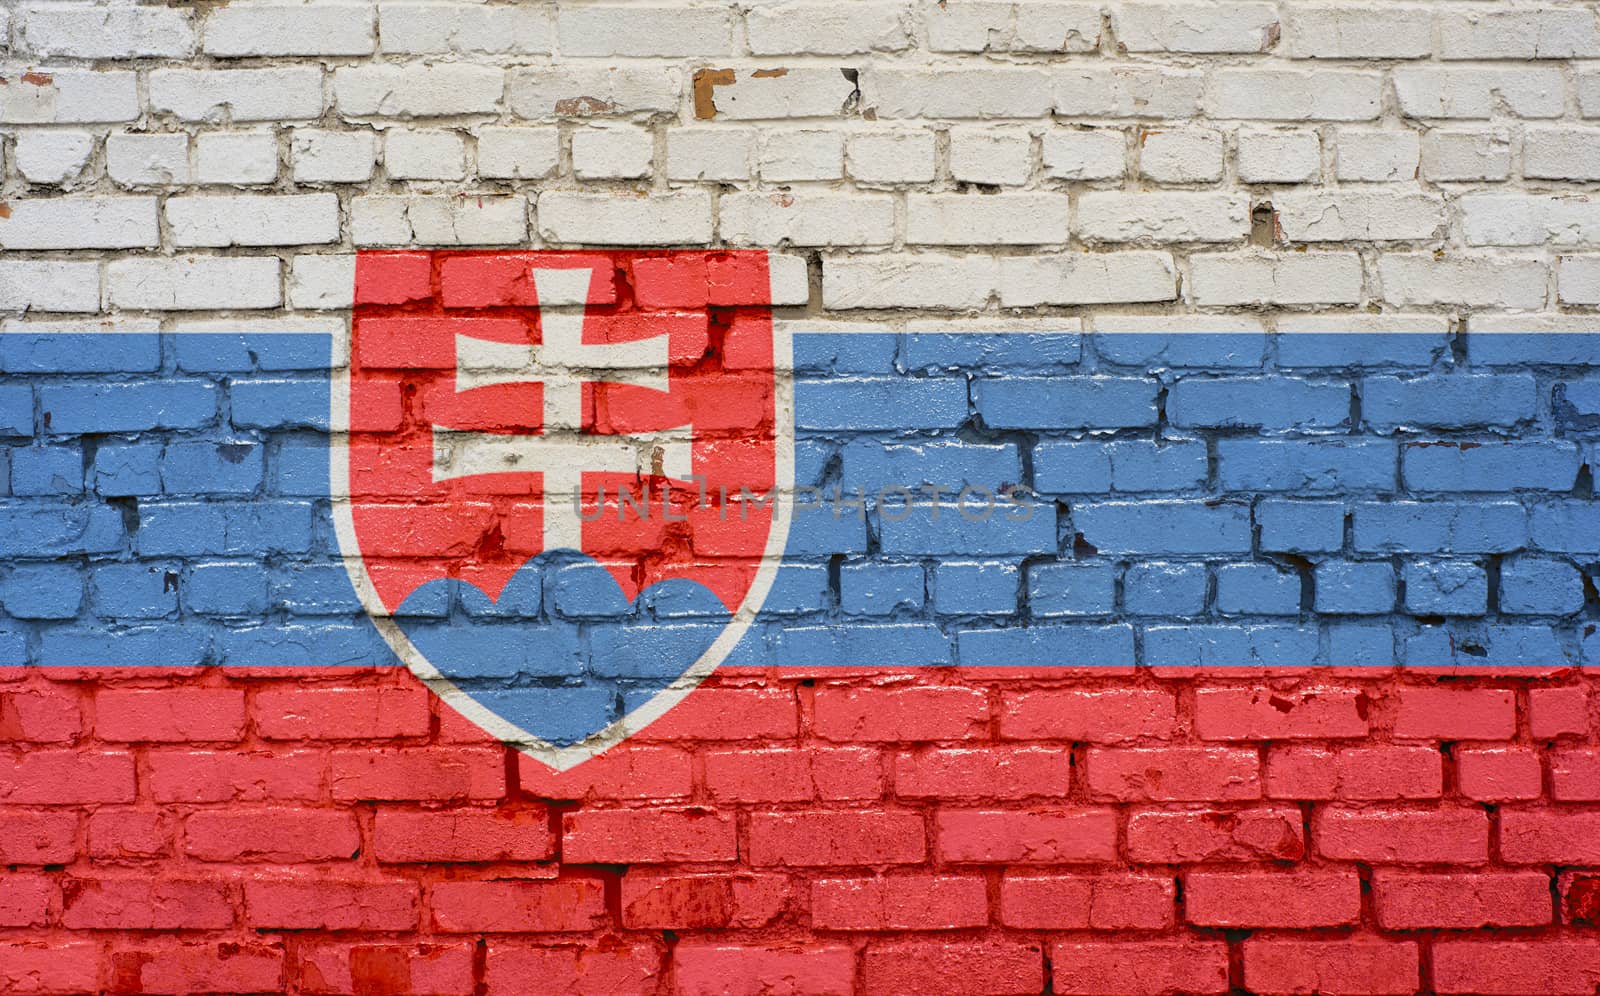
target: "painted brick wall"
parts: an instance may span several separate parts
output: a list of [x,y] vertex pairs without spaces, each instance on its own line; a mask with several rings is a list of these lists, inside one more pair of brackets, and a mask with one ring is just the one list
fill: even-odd
[[[1600,299],[1600,30],[1594,3],[904,2],[697,4],[235,3],[0,6],[0,332],[5,497],[0,500],[0,652],[35,665],[0,669],[0,991],[24,993],[1384,993],[1591,994],[1600,983],[1600,709],[1592,690],[1600,618],[1594,333]],[[826,611],[784,624],[639,736],[562,775],[482,734],[402,669],[359,665],[372,634],[316,573],[335,552],[318,520],[327,340],[349,324],[357,248],[767,247],[777,316],[803,333],[800,479],[984,474],[1012,460],[1057,507],[1048,539],[967,534],[949,551],[932,525],[828,535],[793,567]],[[303,625],[304,641],[255,638],[243,619]],[[1094,659],[1060,668],[1060,653],[1093,635]]]

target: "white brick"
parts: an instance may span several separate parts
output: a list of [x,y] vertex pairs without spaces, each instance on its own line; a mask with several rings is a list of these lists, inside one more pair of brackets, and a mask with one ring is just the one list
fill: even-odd
[[1019,186],[1027,182],[1032,171],[1032,135],[1026,131],[1015,129],[992,130],[988,129],[957,128],[950,131],[949,164],[952,178],[960,182],[994,185]]
[[1514,315],[1472,314],[1465,316],[1468,332],[1531,333],[1577,333],[1586,334],[1594,332],[1594,317],[1586,315],[1548,314]]
[[317,244],[337,241],[340,236],[338,196],[329,192],[297,195],[174,196],[166,200],[165,213],[173,245],[181,247],[212,247]]
[[651,175],[654,139],[648,130],[631,126],[582,128],[573,132],[571,151],[574,175],[581,179],[634,179]]
[[1160,69],[1070,70],[1053,72],[1054,110],[1058,115],[1072,117],[1091,116],[1177,119],[1195,117],[1199,112],[1206,74],[1165,67]]
[[1276,321],[1277,331],[1285,334],[1404,333],[1444,333],[1450,328],[1450,317],[1442,315],[1382,313],[1320,314],[1295,313],[1281,316]]
[[1250,251],[1224,254],[1203,253],[1191,256],[1192,296],[1195,303],[1202,306],[1357,304],[1361,302],[1363,275],[1361,259],[1356,253],[1294,253],[1284,254]]
[[1141,135],[1140,172],[1146,178],[1163,183],[1194,183],[1213,182],[1221,179],[1223,168],[1223,142],[1221,132],[1207,129],[1146,131]]
[[132,121],[140,115],[136,73],[119,71],[51,70],[49,72],[31,71],[18,75],[7,74],[0,82],[0,122],[7,124],[116,122]]
[[155,198],[139,196],[79,197],[13,199],[8,202],[9,215],[0,219],[0,249],[13,250],[80,249],[116,249],[156,247],[159,241]]
[[1069,237],[1069,197],[1063,193],[1006,193],[991,195],[965,194],[912,194],[907,197],[907,243],[917,245],[1033,245],[1065,243]]
[[1376,73],[1325,69],[1307,72],[1287,70],[1223,69],[1211,74],[1206,103],[1212,117],[1234,119],[1355,121],[1375,119],[1381,111],[1381,76]]
[[1448,218],[1441,197],[1415,192],[1342,190],[1333,192],[1319,191],[1285,193],[1272,199],[1284,237],[1293,242],[1418,240],[1438,237],[1447,226]]
[[1582,116],[1586,118],[1593,118],[1600,117],[1600,72],[1580,73],[1577,78],[1577,89],[1579,106]]
[[150,71],[148,83],[150,109],[154,112],[168,112],[185,121],[234,121],[310,120],[319,117],[323,111],[322,73],[319,68],[294,66],[281,68],[222,70],[159,69]]
[[1099,5],[1070,1],[1031,0],[1017,4],[984,0],[954,4],[926,0],[922,5],[931,49],[940,52],[1012,51],[1017,52],[1089,52],[1100,46],[1102,26]]
[[1028,307],[1042,305],[1071,305],[1173,301],[1177,296],[1177,269],[1169,253],[1124,251],[1111,253],[1071,253],[1006,257],[999,260],[999,288],[1001,305],[1005,307]]
[[453,2],[439,3],[382,3],[379,8],[379,30],[383,52],[404,54],[550,54],[555,33],[547,9],[541,6],[474,6]]
[[745,25],[750,51],[756,55],[808,54],[835,55],[883,51],[903,51],[911,46],[910,15],[906,4],[897,0],[855,0],[845,4],[786,0],[782,2],[754,5],[745,15]]
[[1042,155],[1045,175],[1055,178],[1077,180],[1119,179],[1125,175],[1127,151],[1126,140],[1122,132],[1113,130],[1079,130],[1058,128],[1045,132],[1042,142]]
[[1168,332],[1226,334],[1243,333],[1247,334],[1264,332],[1264,326],[1260,318],[1244,315],[1139,315],[1104,314],[1093,317],[1095,332],[1132,333],[1164,333]]
[[427,117],[461,115],[496,115],[505,87],[505,72],[495,67],[459,64],[412,64],[404,66],[372,65],[339,68],[333,72],[335,103],[341,115],[360,117]]
[[339,132],[296,128],[291,139],[292,172],[296,182],[361,183],[371,180],[378,154],[377,135],[367,131]]
[[1545,263],[1536,259],[1499,256],[1446,256],[1438,259],[1431,253],[1391,254],[1379,258],[1378,271],[1385,301],[1400,306],[1456,305],[1507,310],[1536,310],[1544,306],[1548,273]]
[[205,22],[203,48],[209,54],[222,57],[316,55],[334,56],[370,54],[374,49],[374,15],[371,6],[348,3],[293,4],[262,3],[221,6],[211,10]]
[[112,134],[107,137],[105,147],[107,174],[115,182],[124,186],[149,186],[180,185],[190,182],[191,174],[188,158],[188,137],[183,134]]
[[1571,128],[1541,128],[1528,130],[1524,135],[1523,152],[1523,172],[1526,177],[1565,180],[1600,180],[1600,130]]
[[1432,54],[1432,9],[1420,6],[1366,7],[1343,5],[1307,7],[1296,4],[1288,8],[1287,38],[1289,54],[1295,58],[1384,59],[1424,58]]
[[351,200],[350,237],[357,246],[378,245],[523,245],[528,239],[528,205],[524,196],[359,196]]
[[720,200],[720,237],[731,245],[771,246],[785,243],[800,246],[853,245],[887,245],[894,240],[895,212],[894,198],[886,194],[840,193],[792,194],[781,192],[725,193]]
[[1430,181],[1457,181],[1502,180],[1509,176],[1511,160],[1511,137],[1509,132],[1502,130],[1484,132],[1468,131],[1432,130],[1424,136],[1422,156],[1423,175]]
[[1079,235],[1086,240],[1105,242],[1222,242],[1242,239],[1249,233],[1249,199],[1240,195],[1220,193],[1131,193],[1107,191],[1089,191],[1080,196],[1078,210]]
[[683,86],[680,74],[675,70],[653,67],[623,68],[580,67],[567,65],[554,68],[517,69],[512,71],[508,90],[510,109],[519,118],[542,121],[578,117],[664,113],[676,111]]
[[1101,11],[1097,4],[1070,0],[1055,3],[1048,0],[1028,0],[1015,6],[1015,33],[1008,46],[1014,52],[1093,52],[1100,47],[1102,35]]
[[592,4],[580,6],[560,6],[557,12],[557,32],[563,57],[657,56],[702,58],[724,56],[731,52],[731,27],[729,9],[724,6],[689,4],[658,6]]
[[17,133],[14,150],[14,161],[20,174],[30,182],[42,184],[61,184],[78,176],[88,161],[93,151],[93,136],[87,132],[23,130]]
[[[732,82],[715,82],[725,77],[696,74],[695,115],[700,118],[712,117],[731,120],[758,120],[839,116],[855,99],[856,83],[842,71],[834,68],[798,67],[789,69],[731,70]],[[703,95],[710,106],[704,106]]]
[[828,309],[879,308],[929,308],[970,310],[982,308],[997,290],[998,264],[993,257],[931,253],[827,255],[823,257],[823,306]]
[[51,318],[38,320],[8,319],[0,322],[0,331],[11,333],[15,332],[29,334],[48,333],[52,334],[69,333],[153,333],[161,331],[161,320],[157,318],[132,318],[119,315],[76,319]]
[[202,133],[196,137],[196,176],[199,183],[249,184],[270,182],[277,178],[278,166],[278,149],[276,136],[269,132],[244,133]]
[[1562,303],[1578,305],[1600,305],[1600,255],[1562,257],[1559,262],[1558,279],[1559,297]]
[[119,259],[111,261],[107,268],[107,295],[111,304],[119,308],[160,310],[267,309],[281,305],[280,261],[272,257],[211,257],[181,256],[172,258]]
[[858,182],[879,184],[930,183],[935,177],[936,140],[932,131],[902,131],[851,134],[846,147],[847,173]]
[[900,69],[874,65],[861,70],[861,107],[875,111],[878,118],[1035,118],[1049,113],[1054,105],[1050,74],[1038,69],[1014,67],[953,70]]
[[1132,52],[1249,53],[1270,51],[1279,38],[1279,20],[1276,7],[1269,3],[1153,3],[1133,2],[1113,6],[1111,16],[1117,40],[1124,49]]
[[1380,182],[1414,181],[1419,174],[1419,139],[1416,133],[1407,131],[1339,130],[1336,140],[1336,176],[1343,181]]
[[194,37],[189,11],[167,7],[101,4],[76,6],[63,4],[30,8],[22,12],[18,27],[20,48],[41,58],[64,57],[91,59],[119,59],[146,57],[182,59],[194,52]]
[[704,245],[712,240],[711,196],[705,191],[689,191],[642,196],[552,191],[540,195],[537,211],[540,235],[550,242],[605,245]]
[[809,301],[810,291],[809,269],[805,257],[774,253],[767,256],[772,293],[771,305],[778,306],[806,305]]
[[356,256],[350,254],[330,255],[298,255],[292,260],[288,288],[289,303],[292,308],[317,310],[350,308],[353,304]]
[[805,130],[780,130],[764,132],[761,137],[758,158],[758,168],[762,179],[772,182],[783,182],[837,179],[843,176],[843,135],[835,131]]
[[1564,113],[1564,85],[1560,69],[1519,67],[1513,69],[1467,68],[1463,67],[1439,68],[1406,67],[1395,71],[1393,79],[1401,110],[1406,116],[1420,118],[1489,118],[1500,105],[1519,118],[1552,118]]
[[1566,9],[1484,10],[1453,10],[1440,13],[1441,56],[1446,59],[1558,59],[1600,57],[1600,25],[1592,8],[1573,7]]
[[461,135],[451,131],[396,128],[386,132],[384,138],[384,160],[385,170],[390,179],[407,180],[459,180],[467,176],[465,142]]
[[1464,196],[1457,203],[1463,218],[1463,229],[1468,245],[1583,246],[1600,243],[1600,201],[1588,196],[1565,196],[1541,194],[1484,193]]
[[488,178],[540,179],[553,174],[559,163],[559,134],[555,128],[512,128],[484,127],[477,131],[477,166],[479,175]]
[[0,310],[13,311],[78,312],[97,312],[100,307],[100,264],[95,261],[33,260],[0,260]]
[[695,181],[728,182],[748,179],[751,174],[751,163],[755,146],[755,131],[742,128],[710,127],[705,128],[677,127],[666,131],[666,166],[669,179],[677,181]]
[[1237,168],[1239,179],[1246,183],[1298,183],[1315,182],[1321,174],[1320,137],[1313,131],[1241,131],[1237,137]]

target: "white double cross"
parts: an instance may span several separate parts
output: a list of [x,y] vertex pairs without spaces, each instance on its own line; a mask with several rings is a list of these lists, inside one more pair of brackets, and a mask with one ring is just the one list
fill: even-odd
[[533,472],[543,474],[543,550],[581,549],[580,497],[583,473],[659,474],[685,480],[692,472],[692,441],[676,429],[622,436],[583,433],[582,386],[585,381],[631,385],[668,391],[668,343],[665,336],[619,343],[583,343],[584,310],[592,273],[589,269],[536,269],[532,271],[539,308],[542,342],[537,345],[498,342],[457,335],[456,392],[493,385],[538,382],[543,384],[542,431],[539,435],[490,433],[433,428],[433,478],[435,482],[472,475]]

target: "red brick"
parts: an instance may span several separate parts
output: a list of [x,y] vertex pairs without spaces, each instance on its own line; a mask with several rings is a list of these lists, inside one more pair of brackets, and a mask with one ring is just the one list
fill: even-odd
[[895,795],[905,799],[1017,799],[1035,797],[1062,798],[1071,790],[1071,750],[1054,747],[1014,747],[986,746],[969,748],[933,749],[898,754],[893,761]]
[[1290,872],[1191,872],[1184,878],[1186,913],[1190,922],[1203,926],[1296,928],[1334,926],[1357,922],[1360,912],[1361,883],[1355,871],[1330,869]]
[[977,876],[923,875],[899,875],[883,877],[815,880],[811,887],[811,923],[816,930],[940,930],[982,926],[989,922],[986,880]]
[[790,740],[797,735],[799,710],[793,689],[765,688],[733,689],[701,686],[659,720],[645,727],[635,738],[644,741],[693,740]]
[[1592,996],[1600,986],[1600,946],[1592,938],[1484,939],[1439,940],[1434,946],[1433,977],[1437,991],[1451,993],[1476,993],[1485,996]]
[[71,929],[116,929],[139,930],[209,929],[230,927],[234,921],[233,906],[224,884],[216,881],[193,881],[175,880],[164,876],[159,878],[117,879],[92,879],[68,878],[62,882],[63,904],[62,924]]
[[1161,864],[1212,861],[1294,861],[1304,857],[1305,847],[1302,813],[1294,807],[1280,807],[1229,811],[1209,810],[1166,811],[1160,810],[1135,811],[1128,816],[1127,843],[1129,857],[1135,862]]
[[1337,752],[1321,747],[1291,746],[1269,748],[1266,762],[1266,796],[1274,799],[1315,800],[1336,798],[1338,794]]
[[1087,776],[1090,794],[1094,797],[1119,801],[1233,801],[1259,798],[1261,793],[1259,756],[1255,750],[1240,748],[1167,747],[1147,749],[1089,749],[1087,759]]
[[111,955],[111,992],[119,994],[196,992],[235,993],[282,992],[285,986],[285,954],[279,943],[223,941],[185,944],[151,944],[114,948]]
[[1319,852],[1327,857],[1374,862],[1431,863],[1479,863],[1487,860],[1489,817],[1483,810],[1462,808],[1434,810],[1368,809],[1322,809],[1314,815],[1312,834]]
[[42,875],[9,873],[0,872],[0,927],[20,927],[43,926],[49,921],[51,907],[55,904],[59,889],[53,880]]
[[749,861],[751,865],[828,866],[891,864],[921,862],[925,855],[925,830],[922,816],[916,812],[864,811],[752,813],[749,824]]
[[331,784],[335,800],[426,801],[475,800],[496,800],[504,797],[506,789],[504,751],[492,748],[453,747],[449,748],[404,748],[384,750],[341,750],[331,753]]
[[562,838],[562,859],[569,863],[605,863],[609,864],[668,863],[684,861],[731,861],[738,858],[735,821],[730,814],[703,809],[578,811],[564,815]]
[[147,753],[147,783],[154,801],[195,803],[297,800],[309,801],[325,797],[324,776],[325,754],[316,751],[254,752],[216,751],[163,751]]
[[1443,789],[1443,757],[1435,747],[1376,745],[1339,750],[1335,759],[1337,798],[1358,801],[1439,798]]
[[1443,929],[1474,929],[1484,927],[1536,926],[1552,922],[1552,903],[1549,876],[1541,872],[1429,873],[1379,869],[1373,877],[1374,904],[1379,925],[1388,930]]
[[310,688],[267,689],[257,692],[251,705],[256,729],[263,738],[275,740],[360,740],[426,736],[430,730],[429,691],[420,685],[413,688],[387,687],[348,688]]
[[1041,945],[1036,941],[950,941],[936,942],[909,940],[869,944],[862,961],[861,996],[902,996],[906,994],[948,992],[956,980],[982,980],[982,991],[997,996],[1031,996],[1044,989],[1044,959]]
[[553,881],[514,880],[442,882],[432,887],[430,899],[434,925],[440,930],[450,932],[583,932],[610,926],[602,882],[596,879],[570,878]]
[[1560,801],[1589,801],[1600,800],[1600,750],[1590,749],[1555,750],[1550,755],[1551,779],[1551,798]]
[[981,736],[987,731],[988,713],[986,693],[980,689],[949,686],[905,688],[823,688],[817,690],[814,701],[813,732],[823,739],[851,743],[866,741],[929,741],[962,739]]
[[1503,689],[1467,689],[1408,687],[1399,690],[1399,708],[1394,728],[1396,737],[1450,740],[1509,740],[1515,733],[1516,724],[1514,692]]
[[357,304],[401,304],[431,297],[431,258],[429,253],[416,252],[384,251],[360,253],[358,260],[358,277],[355,283],[355,299]]
[[488,810],[406,811],[379,809],[374,820],[373,853],[378,861],[399,863],[448,862],[538,861],[550,858],[555,847],[547,813],[542,809],[516,811]]
[[418,925],[419,887],[413,882],[397,880],[359,881],[332,880],[325,874],[294,879],[247,880],[244,884],[244,898],[248,925],[260,929],[322,930],[409,930]]
[[1117,743],[1145,738],[1165,740],[1171,738],[1176,728],[1176,698],[1171,692],[1154,689],[1108,689],[1104,690],[1044,690],[1010,693],[1003,697],[1000,715],[1001,737],[1008,739],[1085,741],[1100,743]]
[[200,860],[215,861],[269,861],[282,863],[351,859],[360,848],[360,838],[354,815],[348,811],[299,809],[244,810],[229,809],[194,812],[186,821],[184,835],[187,854]]
[[1223,994],[1229,992],[1227,944],[1219,940],[1166,940],[1146,941],[1129,939],[1098,941],[1060,941],[1051,945],[1053,992],[1062,996],[1162,996],[1178,992],[1189,994]]
[[404,993],[410,996],[473,996],[473,949],[468,945],[388,945],[366,942],[357,944],[341,943],[299,948],[297,963],[301,992],[318,996],[365,996],[378,993]]
[[1557,876],[1560,899],[1559,906],[1560,922],[1592,927],[1600,925],[1600,874],[1584,871],[1564,871]]
[[840,748],[773,749],[769,750],[733,749],[710,751],[704,755],[706,787],[710,795],[718,801],[745,802],[796,802],[816,800],[880,799],[884,790],[882,764],[877,750],[844,747]]
[[1001,883],[1000,916],[1004,926],[1025,929],[1064,930],[1157,930],[1172,927],[1175,917],[1175,884],[1169,875],[1111,874],[1071,876],[1006,874]]
[[205,741],[236,742],[243,734],[245,718],[245,694],[239,689],[166,687],[161,689],[103,690],[95,696],[95,734],[103,740],[169,742]]
[[594,799],[613,800],[635,799],[686,800],[691,792],[693,775],[691,757],[687,751],[674,748],[637,746],[630,740],[572,769],[559,772],[532,758],[517,756],[518,780],[524,793],[541,799],[564,800]]
[[1525,864],[1600,865],[1600,812],[1590,808],[1570,809],[1515,810],[1507,808],[1499,811],[1499,840],[1502,859],[1507,863]]
[[56,940],[48,943],[0,942],[0,992],[20,996],[102,991],[99,944]]
[[491,994],[538,994],[545,996],[652,996],[658,993],[662,971],[660,953],[655,947],[606,943],[592,947],[545,947],[500,940],[488,944],[486,968],[487,991]]
[[168,855],[171,851],[176,819],[174,814],[157,810],[101,809],[90,815],[88,822],[88,852],[95,859],[134,859]]
[[1106,808],[1073,811],[1061,810],[1008,811],[948,810],[935,813],[935,828],[938,852],[944,861],[965,863],[1044,864],[1115,860],[1116,854],[1117,819],[1115,812]]
[[783,913],[790,894],[789,881],[784,875],[743,873],[709,875],[655,874],[630,870],[622,879],[622,925],[631,928],[683,930],[711,927],[759,927],[767,925]]
[[1368,996],[1415,992],[1420,982],[1420,959],[1416,943],[1359,937],[1333,940],[1252,937],[1243,942],[1245,988],[1260,995],[1333,993]]
[[1202,740],[1278,740],[1300,738],[1318,739],[1364,737],[1368,732],[1366,695],[1355,688],[1318,687],[1281,692],[1261,687],[1244,688],[1198,688],[1195,694],[1195,730]]
[[77,855],[76,836],[79,818],[77,812],[9,810],[0,812],[0,865],[31,865],[64,864],[71,862]]
[[1584,736],[1589,730],[1588,693],[1584,687],[1532,688],[1528,691],[1530,731],[1535,738],[1548,739],[1571,735]]
[[81,711],[78,692],[69,686],[56,686],[38,689],[21,689],[0,695],[0,742],[21,743],[62,743],[74,741],[81,731]]
[[1502,801],[1539,798],[1542,788],[1542,770],[1539,755],[1535,751],[1522,748],[1507,747],[1476,749],[1462,748],[1455,752],[1458,787],[1466,798],[1490,801]]
[[117,803],[133,801],[135,790],[135,770],[133,754],[121,752],[94,753],[65,750],[43,750],[0,756],[0,803],[23,804]]
[[674,996],[763,996],[780,993],[786,996],[850,996],[854,993],[855,953],[850,947],[814,944],[784,948],[705,943],[679,943],[674,953],[677,990]]

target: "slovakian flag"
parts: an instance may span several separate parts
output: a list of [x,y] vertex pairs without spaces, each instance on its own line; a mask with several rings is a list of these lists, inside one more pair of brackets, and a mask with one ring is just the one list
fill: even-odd
[[1025,320],[813,322],[773,315],[767,254],[756,251],[362,252],[348,334],[250,328],[171,332],[16,331],[0,339],[0,422],[28,444],[11,450],[11,493],[0,505],[0,548],[7,562],[0,661],[35,666],[405,666],[486,732],[558,770],[582,763],[664,716],[715,670],[809,667],[1086,667],[1127,674],[1140,667],[1561,667],[1600,661],[1582,558],[1600,553],[1600,509],[1589,498],[1593,431],[1600,426],[1600,341],[1583,335],[1452,332],[1442,325],[1376,333],[1324,317],[1266,332],[1208,318],[1174,333],[1171,319]]

